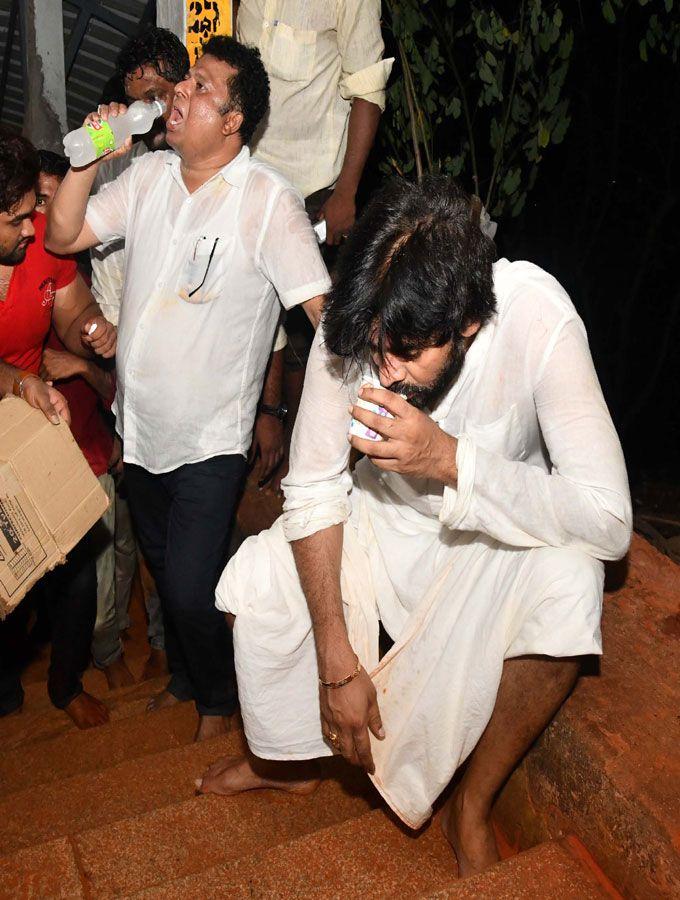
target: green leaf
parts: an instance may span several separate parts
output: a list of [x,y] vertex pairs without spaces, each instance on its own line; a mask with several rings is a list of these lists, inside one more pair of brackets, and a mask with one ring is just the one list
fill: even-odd
[[447,105],[445,111],[445,116],[451,116],[455,119],[459,118],[461,111],[461,100],[457,96],[453,96]]
[[485,54],[485,60],[490,66],[495,67],[497,66],[497,61],[493,54],[488,50]]
[[604,17],[610,24],[614,24],[616,21],[616,16],[611,4],[610,0],[604,0],[602,6],[602,10]]
[[538,140],[538,144],[540,148],[544,149],[549,145],[550,141],[550,133],[548,129],[542,124],[539,125]]
[[519,167],[508,171],[502,183],[502,191],[508,196],[513,195],[519,186],[521,177],[521,171]]
[[572,51],[574,40],[574,35],[573,30],[569,30],[560,42],[559,49],[559,55],[561,59],[568,59],[570,56]]
[[639,48],[639,53],[640,57],[643,62],[648,62],[647,48],[647,44],[644,38],[640,41]]
[[523,192],[516,201],[513,206],[511,212],[511,216],[515,217],[519,216],[523,209],[525,204],[527,195],[526,192]]
[[479,66],[479,73],[481,80],[490,85],[494,80],[494,75],[489,66],[486,62],[482,61]]
[[564,138],[571,121],[571,117],[567,115],[563,115],[558,121],[552,131],[551,135],[552,143],[555,144],[560,144]]

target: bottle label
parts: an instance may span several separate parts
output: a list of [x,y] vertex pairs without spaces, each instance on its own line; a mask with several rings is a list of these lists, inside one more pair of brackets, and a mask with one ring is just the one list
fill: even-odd
[[84,125],[95,148],[97,159],[106,154],[116,149],[115,144],[115,137],[111,128],[106,121],[102,120],[99,122]]

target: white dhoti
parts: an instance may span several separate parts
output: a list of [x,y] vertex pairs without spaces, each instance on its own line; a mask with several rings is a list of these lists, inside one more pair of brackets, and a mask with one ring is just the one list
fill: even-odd
[[[478,533],[450,531],[431,519],[424,531],[425,519],[409,508],[386,504],[371,491],[353,490],[353,517],[344,526],[341,583],[349,640],[375,684],[386,738],[371,741],[376,770],[373,782],[397,815],[409,826],[417,829],[430,815],[434,801],[476,745],[492,713],[505,659],[530,654],[560,657],[601,653],[600,620],[603,583],[603,564],[579,550],[544,547],[517,550]],[[247,540],[226,567],[217,589],[217,608],[235,614],[234,644],[241,710],[248,744],[256,756],[274,760],[299,760],[332,755],[321,730],[315,649],[310,617],[290,547],[279,519],[271,529]],[[396,643],[386,656],[379,661],[378,638],[380,620]]]

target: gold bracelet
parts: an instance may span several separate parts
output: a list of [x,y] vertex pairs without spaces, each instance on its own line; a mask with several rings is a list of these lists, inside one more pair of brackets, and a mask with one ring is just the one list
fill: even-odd
[[336,689],[344,686],[352,681],[360,674],[362,667],[357,656],[357,664],[355,670],[348,676],[338,681],[323,681],[319,676],[319,681],[320,685],[327,688]]

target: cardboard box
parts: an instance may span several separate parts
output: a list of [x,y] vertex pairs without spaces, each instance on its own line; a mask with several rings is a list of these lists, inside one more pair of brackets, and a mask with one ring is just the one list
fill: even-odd
[[11,397],[0,400],[0,620],[12,610],[44,573],[65,560],[67,554],[103,514],[108,504],[107,497],[65,424],[53,425],[44,416],[21,399]]

